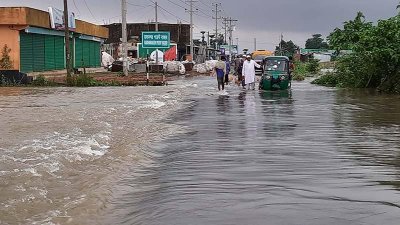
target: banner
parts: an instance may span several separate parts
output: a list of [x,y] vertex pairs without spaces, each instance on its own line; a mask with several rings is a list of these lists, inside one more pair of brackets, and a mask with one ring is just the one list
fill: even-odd
[[[177,56],[177,44],[173,43],[175,44],[170,44],[170,48],[159,48],[157,49],[163,52],[164,52],[165,61],[176,60]],[[143,48],[142,44],[141,43],[137,43],[138,58],[145,58],[152,53],[155,49],[153,48]]]
[[[51,28],[57,30],[63,30],[65,29],[64,16],[64,11],[51,7],[48,8],[48,9],[50,17]],[[69,29],[72,31],[75,31],[76,27],[75,20],[75,16],[73,12],[69,12],[68,21],[69,25]]]

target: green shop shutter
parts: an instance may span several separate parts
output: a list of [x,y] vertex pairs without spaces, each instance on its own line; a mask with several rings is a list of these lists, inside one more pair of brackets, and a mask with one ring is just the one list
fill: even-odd
[[74,50],[75,52],[74,47],[74,42],[72,38],[71,37],[69,41],[70,47],[70,60],[71,68],[74,68]]
[[55,50],[55,40],[54,36],[46,35],[45,38],[45,70],[54,70],[56,69]]
[[54,50],[55,65],[55,69],[60,70],[65,68],[65,64],[64,43],[64,37],[60,36],[54,36],[55,49]]
[[25,73],[32,72],[33,72],[33,53],[32,36],[29,34],[25,34],[27,33],[20,32],[20,71]]
[[96,56],[95,47],[95,42],[91,41],[89,42],[90,48],[90,67],[95,67],[95,60]]
[[100,67],[101,65],[100,52],[100,43],[98,42],[81,39],[76,38],[75,41],[75,66],[80,68],[87,67],[85,68],[92,67]]
[[84,67],[83,66],[83,43],[81,39],[77,38],[75,40],[75,67],[80,68]]
[[44,71],[45,69],[45,36],[43,35],[36,34],[32,34],[33,40],[33,71],[36,72]]
[[101,65],[101,61],[100,63],[101,59],[100,44],[99,42],[95,42],[95,62],[94,66],[96,67],[100,67]]
[[82,40],[83,42],[83,65],[81,66],[85,67],[89,67],[90,65],[90,42],[86,40]]

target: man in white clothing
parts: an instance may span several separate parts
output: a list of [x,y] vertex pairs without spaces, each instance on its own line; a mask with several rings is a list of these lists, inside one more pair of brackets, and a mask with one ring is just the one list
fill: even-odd
[[255,88],[255,67],[260,68],[261,66],[253,60],[252,60],[250,55],[248,55],[247,54],[246,59],[243,64],[242,73],[245,79],[245,83],[248,89],[249,91],[250,89],[250,85],[253,91]]

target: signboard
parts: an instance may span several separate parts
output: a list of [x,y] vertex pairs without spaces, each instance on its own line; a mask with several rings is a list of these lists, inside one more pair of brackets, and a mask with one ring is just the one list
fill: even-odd
[[224,53],[225,55],[238,54],[238,46],[236,45],[222,45],[221,44],[220,49],[224,49],[225,53]]
[[231,48],[231,53],[234,54],[238,54],[239,50],[238,52],[238,45],[232,45]]
[[142,39],[142,44],[143,48],[151,48],[155,49],[162,48],[170,48],[170,32],[165,32],[161,31],[163,32],[142,32],[142,36],[141,41]]
[[[48,8],[48,9],[50,17],[51,28],[57,30],[63,30],[65,29],[64,16],[64,11],[51,7]],[[76,27],[75,21],[75,17],[74,13],[70,12],[69,13],[68,20],[69,26],[68,26],[70,30],[75,31]]]

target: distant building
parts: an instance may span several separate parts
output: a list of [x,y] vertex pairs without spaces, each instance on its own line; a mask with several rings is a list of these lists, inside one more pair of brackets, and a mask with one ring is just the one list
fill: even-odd
[[300,48],[300,55],[301,61],[306,61],[310,58],[316,59],[320,62],[330,62],[335,52],[334,50],[322,49],[306,49],[302,48],[301,50]]
[[347,55],[352,54],[353,51],[351,50],[341,50],[337,52],[338,51],[332,50],[330,50],[326,52],[316,53],[313,54],[314,59],[320,60],[318,61],[321,62],[328,62],[332,61],[333,58],[339,58]]
[[[187,45],[190,45],[190,24],[185,24],[179,23],[177,24],[159,23],[158,28],[159,31],[169,31],[170,33],[171,44],[174,45],[176,44],[177,48],[178,59],[180,59],[183,55],[187,53]],[[128,56],[135,58],[143,57],[147,54],[140,54],[139,56],[138,50],[140,50],[137,44],[141,42],[141,31],[155,31],[155,23],[127,23],[128,49]],[[115,58],[121,57],[122,24],[120,23],[113,23],[115,24],[103,25],[103,26],[109,29],[109,37],[104,43],[103,49],[109,53]]]
[[[61,70],[66,68],[65,61],[65,44],[64,31],[60,30],[52,29],[49,12],[26,7],[0,7],[0,50],[6,45],[11,49],[10,56],[13,66],[10,70],[16,70],[27,73],[57,70]],[[100,67],[101,61],[101,55],[100,48],[103,41],[108,38],[108,29],[104,27],[96,25],[80,20],[75,20],[76,27],[70,38],[72,54],[71,52],[72,63],[75,68],[86,67]]]

